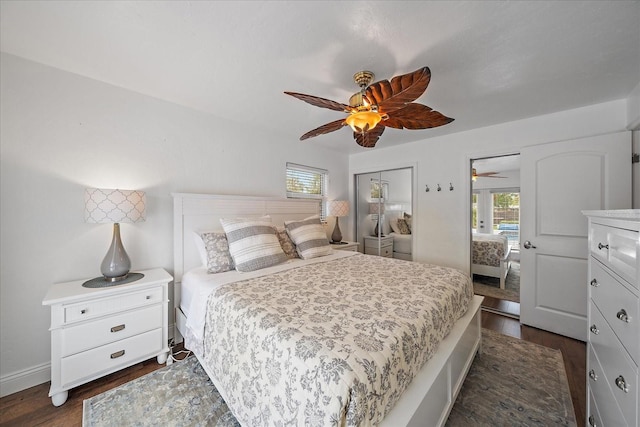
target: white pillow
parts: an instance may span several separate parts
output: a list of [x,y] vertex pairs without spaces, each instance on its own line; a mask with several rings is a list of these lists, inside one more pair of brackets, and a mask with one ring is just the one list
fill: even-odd
[[219,219],[226,234],[230,252],[234,262],[237,271],[246,272],[253,271],[282,263],[288,259],[281,246],[277,236],[275,227],[269,222],[256,220],[236,219]]
[[285,228],[287,232],[296,246],[296,250],[302,259],[307,259],[333,254],[333,251],[327,238],[325,230],[320,221],[319,215],[299,221],[285,221]]
[[389,220],[390,228],[391,226],[392,231],[398,234],[401,234],[398,226],[398,222],[399,218],[396,217]]

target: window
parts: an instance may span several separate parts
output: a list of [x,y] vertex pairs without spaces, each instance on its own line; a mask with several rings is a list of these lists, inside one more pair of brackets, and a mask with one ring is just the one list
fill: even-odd
[[493,228],[496,233],[507,236],[509,243],[513,250],[519,250],[520,209],[520,194],[517,189],[509,190],[502,189],[491,191],[492,195],[493,217]]
[[286,189],[288,198],[308,198],[321,200],[321,212],[319,213],[322,221],[324,222],[326,218],[326,201],[328,182],[328,171],[323,169],[300,165],[292,163],[286,163]]

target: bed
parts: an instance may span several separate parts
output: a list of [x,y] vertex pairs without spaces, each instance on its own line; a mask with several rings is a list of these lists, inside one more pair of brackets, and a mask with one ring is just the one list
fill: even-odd
[[473,233],[472,246],[472,274],[476,274],[486,276],[498,278],[500,282],[500,288],[505,290],[505,281],[510,268],[510,247],[507,237],[501,234]]
[[[193,351],[236,417],[245,425],[270,425],[278,423],[324,425],[440,425],[444,424],[480,344],[480,297],[473,296],[469,277],[452,269],[342,251],[311,259],[293,259],[281,264],[248,273],[233,271],[216,274],[206,274],[193,237],[194,231],[215,226],[221,218],[237,217],[254,218],[269,214],[274,225],[290,220],[303,219],[318,212],[318,202],[307,200],[187,194],[174,194],[174,260],[176,324],[175,339]],[[423,289],[421,296],[402,299],[401,293]],[[429,278],[431,289],[413,279],[421,276]],[[424,304],[433,307],[423,314],[418,308]],[[433,315],[449,309],[447,316]],[[439,294],[443,297],[434,301],[432,294]]]
[[406,260],[411,261],[412,259],[412,234],[403,234],[392,232],[387,235],[393,238],[393,258]]

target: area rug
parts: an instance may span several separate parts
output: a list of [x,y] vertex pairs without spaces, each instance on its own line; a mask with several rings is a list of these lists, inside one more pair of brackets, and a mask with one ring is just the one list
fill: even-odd
[[474,274],[473,278],[474,294],[481,295],[516,302],[520,302],[520,264],[516,261],[512,261],[511,267],[505,281],[505,289],[500,289],[499,285],[501,281],[497,278]]
[[[465,426],[575,426],[575,418],[562,358],[561,352],[483,329],[482,353],[476,357],[446,425],[452,427]],[[83,426],[156,426],[160,425],[183,426],[239,426],[237,422],[200,365],[195,357],[191,356],[184,361],[175,363],[84,401],[83,412]]]

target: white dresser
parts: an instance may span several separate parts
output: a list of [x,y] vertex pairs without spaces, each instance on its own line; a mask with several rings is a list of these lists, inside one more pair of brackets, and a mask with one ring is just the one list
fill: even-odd
[[589,426],[628,426],[635,427],[640,424],[640,395],[638,391],[640,356],[640,253],[640,210],[615,210],[611,211],[583,211],[589,219],[589,304],[588,313],[589,335],[587,349],[587,422]]
[[[378,241],[378,237],[372,236],[364,236],[364,254],[379,255],[385,257],[393,257],[393,237],[388,236],[380,237],[380,247]],[[380,249],[380,252],[377,251]]]
[[49,394],[55,406],[61,406],[67,399],[69,389],[150,358],[157,357],[158,363],[165,363],[168,355],[168,284],[173,278],[164,269],[140,270],[144,277],[131,283],[99,288],[88,288],[83,286],[84,280],[51,285],[42,305],[51,306],[51,385]]

